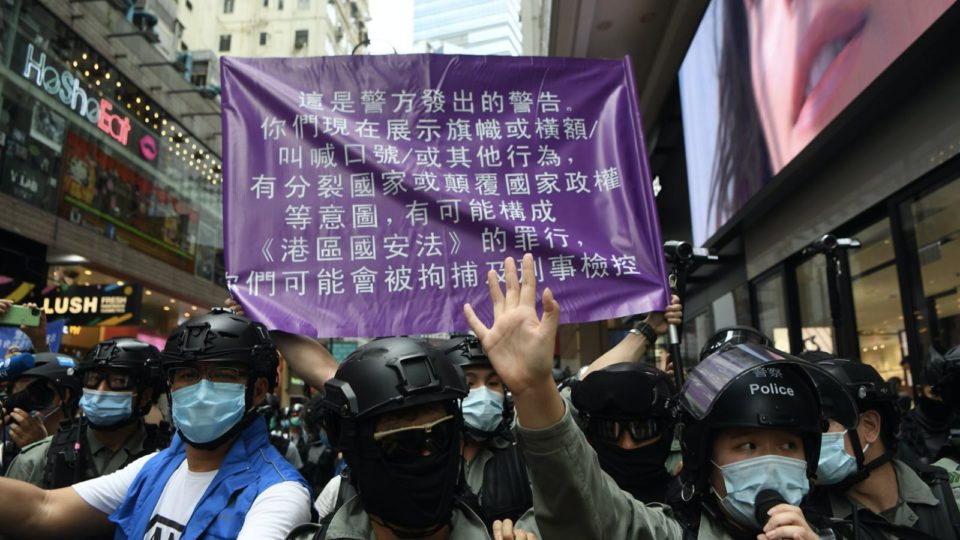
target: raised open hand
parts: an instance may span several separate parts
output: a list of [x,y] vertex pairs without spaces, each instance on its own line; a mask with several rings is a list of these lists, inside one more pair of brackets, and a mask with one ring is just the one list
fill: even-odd
[[489,328],[482,323],[468,303],[463,308],[469,324],[480,340],[488,357],[497,373],[515,396],[520,396],[530,388],[553,383],[551,373],[557,328],[559,323],[560,307],[549,289],[545,289],[542,296],[543,316],[539,317],[536,308],[536,281],[532,254],[525,254],[522,261],[522,285],[519,281],[515,261],[508,257],[504,263],[505,294],[501,289],[494,271],[489,272],[487,278],[494,314],[494,323]]

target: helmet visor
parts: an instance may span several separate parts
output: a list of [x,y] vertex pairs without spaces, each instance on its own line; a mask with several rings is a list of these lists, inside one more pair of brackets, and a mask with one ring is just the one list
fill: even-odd
[[697,420],[702,420],[710,413],[724,389],[741,374],[756,367],[784,361],[792,361],[789,363],[801,363],[802,361],[791,358],[772,349],[751,343],[745,343],[727,347],[703,360],[689,373],[680,396],[680,405]]

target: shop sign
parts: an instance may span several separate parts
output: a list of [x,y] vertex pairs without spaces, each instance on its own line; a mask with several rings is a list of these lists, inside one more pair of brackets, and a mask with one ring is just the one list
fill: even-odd
[[73,286],[55,290],[44,296],[42,306],[48,317],[64,317],[69,325],[88,326],[126,326],[139,324],[142,293],[142,287],[138,285],[106,285],[102,286]]
[[[22,72],[23,76],[32,81],[50,95],[56,97],[66,106],[96,126],[124,146],[128,144],[132,128],[131,119],[113,111],[114,104],[104,98],[97,99],[81,87],[79,76],[66,69],[59,71],[51,65],[47,65],[47,55],[41,51],[36,57],[33,45],[27,44],[25,62]],[[149,162],[157,158],[157,145],[155,139],[146,133],[136,143],[140,150],[140,154]]]

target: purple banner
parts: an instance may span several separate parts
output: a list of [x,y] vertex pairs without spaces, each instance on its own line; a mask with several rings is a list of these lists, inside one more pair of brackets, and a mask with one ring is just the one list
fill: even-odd
[[249,315],[273,328],[319,337],[400,335],[468,329],[461,308],[469,301],[486,321],[493,319],[485,279],[490,268],[501,274],[503,258],[533,252],[538,281],[554,291],[563,309],[563,322],[580,322],[664,309],[668,299],[662,247],[630,61],[431,55],[384,55],[316,58],[222,59],[225,185],[224,210],[225,254],[228,284]]

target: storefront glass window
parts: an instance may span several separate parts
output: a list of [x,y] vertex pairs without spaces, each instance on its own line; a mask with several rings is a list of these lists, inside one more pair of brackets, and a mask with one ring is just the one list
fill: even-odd
[[58,198],[58,179],[60,168],[66,119],[19,88],[7,86],[0,97],[2,104],[0,111],[0,192],[13,196],[48,212],[55,212]]
[[777,273],[756,282],[755,289],[757,300],[759,330],[774,341],[774,347],[786,351],[790,350],[789,336],[787,322],[786,301],[785,299],[783,277],[782,273]]
[[960,343],[960,216],[960,181],[956,180],[912,203],[910,209],[913,218],[925,301],[930,318],[930,343],[942,352]]
[[902,362],[905,355],[901,345],[906,343],[904,331],[900,290],[889,219],[884,219],[852,235],[861,241],[861,248],[848,251],[850,275],[857,325],[861,360],[875,367],[884,378],[904,376]]
[[798,266],[796,270],[797,287],[800,311],[801,337],[803,341],[802,350],[821,351],[831,353],[835,351],[833,331],[833,322],[831,317],[826,267],[827,262],[825,256],[817,255]]

